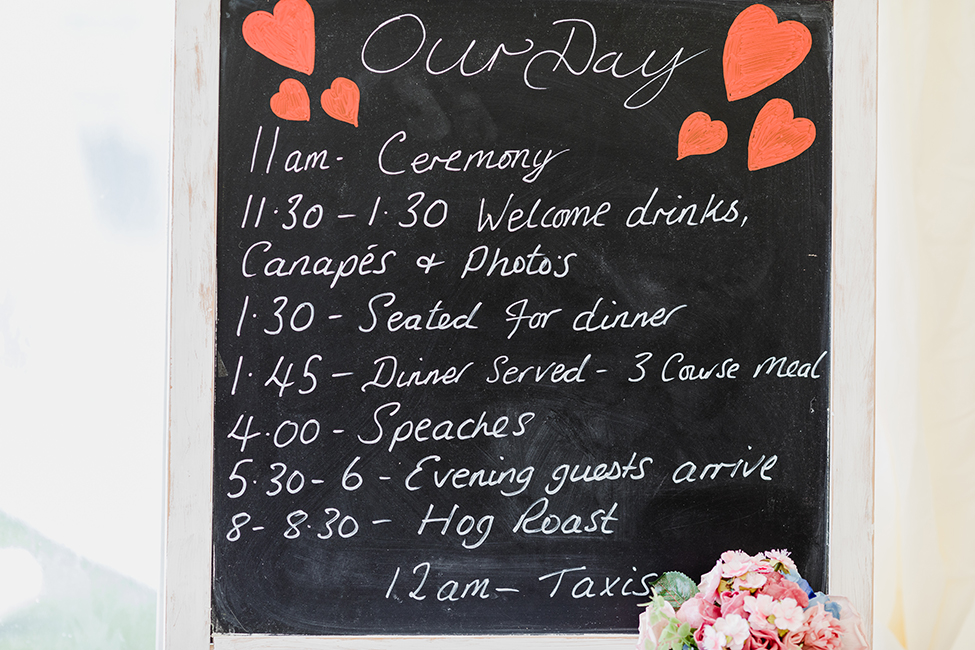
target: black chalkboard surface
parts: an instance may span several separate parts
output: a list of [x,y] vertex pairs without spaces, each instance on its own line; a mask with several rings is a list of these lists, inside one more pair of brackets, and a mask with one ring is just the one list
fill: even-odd
[[789,549],[814,587],[824,587],[827,525],[832,3],[816,0],[751,4],[708,0],[505,0],[452,2],[408,0],[225,0],[222,4],[218,221],[218,309],[213,491],[213,627],[216,632],[308,635],[630,633],[656,575],[671,569],[699,576],[727,549]]

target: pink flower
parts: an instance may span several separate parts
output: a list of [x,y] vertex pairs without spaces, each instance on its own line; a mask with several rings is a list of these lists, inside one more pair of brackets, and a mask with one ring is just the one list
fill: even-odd
[[820,603],[807,610],[807,626],[803,634],[803,642],[808,650],[839,650],[843,630],[841,623],[830,614]]
[[636,646],[637,650],[655,649],[659,640],[661,632],[669,624],[669,618],[675,618],[675,613],[671,604],[662,598],[656,596],[653,602],[639,615],[639,637]]
[[713,625],[705,626],[700,644],[701,650],[742,650],[745,643],[750,638],[750,633],[747,622],[740,616],[734,614],[717,619]]
[[676,618],[683,623],[687,623],[693,628],[699,628],[706,624],[711,625],[720,615],[720,610],[711,603],[705,600],[701,594],[698,594],[683,603],[676,613]]
[[773,598],[765,594],[760,594],[757,596],[746,596],[744,606],[749,615],[748,620],[753,631],[758,630],[776,632],[775,626],[771,623],[772,611],[775,602]]
[[719,596],[719,603],[721,616],[725,617],[733,614],[744,618],[748,615],[745,610],[745,598],[749,595],[747,592],[735,591],[724,591]]
[[792,598],[799,606],[803,608],[807,607],[809,603],[808,596],[799,585],[787,579],[778,572],[768,575],[766,584],[758,592],[771,596],[777,600],[782,600],[786,598]]
[[758,563],[756,559],[741,551],[729,551],[724,552],[721,556],[722,570],[722,577],[727,578],[732,578],[740,576],[746,573],[756,567]]
[[787,598],[778,601],[773,605],[772,614],[774,625],[780,630],[786,630],[793,632],[800,630],[805,623],[806,616],[804,611],[793,598]]
[[765,557],[770,561],[772,565],[781,564],[785,573],[790,573],[797,572],[797,568],[788,551],[783,549],[784,550],[771,550],[764,553]]
[[783,650],[783,645],[777,632],[773,629],[766,630],[764,629],[757,629],[753,626],[751,629],[751,650]]
[[807,650],[807,647],[802,645],[805,633],[803,629],[799,631],[791,631],[782,636],[781,639],[783,650]]
[[[655,646],[656,640],[652,636],[652,627],[650,621],[650,613],[648,608],[643,611],[639,616],[639,636],[636,646],[637,650],[646,650],[647,646],[647,642],[652,640]],[[659,636],[659,629],[657,633]]]
[[[655,648],[661,632],[666,625],[666,621],[659,621],[656,626],[651,625],[649,608],[640,614],[639,619],[639,636],[636,647],[639,650],[645,650],[649,647]],[[653,645],[648,646],[648,642]]]
[[767,581],[767,577],[758,570],[754,570],[746,573],[734,579],[734,587],[739,590],[746,591],[753,591],[763,586]]
[[839,596],[830,596],[830,600],[839,604],[841,608],[840,622],[842,627],[842,650],[868,650],[862,620],[858,612],[853,608],[852,604],[847,598]]
[[766,560],[762,560],[764,561],[759,562],[756,567],[753,571],[756,573],[767,576],[775,571],[771,563]]
[[720,559],[711,571],[703,575],[699,587],[700,594],[709,602],[716,600],[722,576],[722,567]]
[[724,639],[717,634],[712,626],[705,626],[702,630],[702,637],[698,642],[699,648],[702,650],[722,650],[726,647],[723,643]]

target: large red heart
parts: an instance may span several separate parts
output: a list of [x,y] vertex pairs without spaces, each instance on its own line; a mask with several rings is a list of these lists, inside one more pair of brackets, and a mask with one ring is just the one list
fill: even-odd
[[793,108],[788,101],[781,99],[772,99],[764,106],[757,116],[750,135],[748,149],[748,169],[753,171],[772,166],[794,158],[810,147],[815,139],[816,129],[812,121],[804,118],[794,118]]
[[306,0],[280,0],[273,9],[273,15],[265,11],[255,11],[245,18],[242,29],[245,42],[252,48],[275,62],[300,72],[310,75],[314,70],[315,48],[314,17],[312,9]]
[[793,21],[779,22],[774,12],[764,5],[752,5],[738,15],[729,30],[725,45],[723,57],[724,78],[729,102],[750,96],[783,78],[800,64],[811,49],[812,39],[809,31],[803,24]]
[[728,135],[726,125],[720,121],[712,121],[709,115],[703,112],[695,112],[688,116],[683,123],[679,132],[678,141],[678,160],[688,156],[710,154],[720,149],[726,144]]
[[285,79],[279,86],[279,91],[270,99],[270,106],[273,113],[282,119],[294,121],[310,121],[310,100],[304,85],[294,79]]
[[332,117],[338,120],[352,124],[358,128],[358,113],[360,97],[359,87],[352,81],[346,78],[338,77],[332,83],[330,89],[324,91],[321,97],[321,104],[325,112]]

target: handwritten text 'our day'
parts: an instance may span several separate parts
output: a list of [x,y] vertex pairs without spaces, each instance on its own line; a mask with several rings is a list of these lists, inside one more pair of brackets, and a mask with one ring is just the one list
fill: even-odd
[[[623,106],[632,110],[642,108],[651,102],[663,91],[677,68],[706,51],[684,56],[684,48],[680,48],[661,66],[653,49],[637,67],[626,66],[622,61],[625,52],[608,51],[599,55],[597,29],[590,21],[579,18],[566,18],[553,21],[552,26],[566,26],[569,32],[560,48],[545,49],[537,48],[535,40],[527,38],[514,47],[500,42],[486,63],[475,69],[476,64],[469,60],[477,42],[473,38],[461,55],[437,53],[444,39],[439,37],[430,46],[426,26],[417,14],[404,13],[384,21],[370,33],[363,44],[360,56],[363,66],[372,73],[381,74],[394,72],[414,62],[426,50],[423,68],[427,74],[438,76],[456,69],[462,76],[471,77],[491,71],[502,57],[526,57],[522,78],[526,87],[535,90],[546,90],[541,77],[547,72],[554,73],[563,68],[572,75],[609,74],[620,80],[637,75],[646,82],[625,99]],[[389,51],[388,43],[404,44],[417,43],[413,52],[391,61],[382,59],[380,53]]]

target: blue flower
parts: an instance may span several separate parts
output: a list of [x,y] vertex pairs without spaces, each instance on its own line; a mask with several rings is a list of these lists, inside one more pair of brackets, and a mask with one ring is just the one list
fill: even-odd
[[812,598],[816,592],[811,587],[808,582],[795,572],[791,572],[785,576],[786,578],[800,586],[807,595],[808,597]]
[[840,615],[842,608],[839,603],[831,600],[829,596],[821,592],[816,592],[815,597],[810,598],[809,607],[812,607],[818,604],[822,605],[826,611],[830,613],[836,620],[840,620]]

